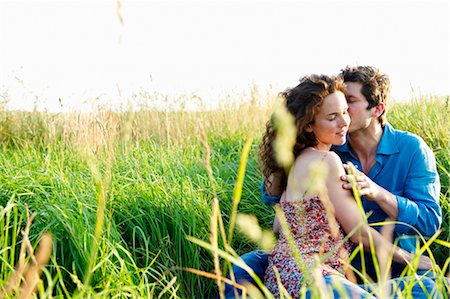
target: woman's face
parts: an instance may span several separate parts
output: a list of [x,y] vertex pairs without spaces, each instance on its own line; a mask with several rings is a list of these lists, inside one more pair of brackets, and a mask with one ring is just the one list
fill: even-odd
[[348,113],[348,107],[346,99],[343,93],[339,91],[337,91],[325,97],[322,105],[314,119],[314,124],[307,126],[306,131],[314,133],[317,141],[317,145],[316,148],[320,150],[329,150],[332,145],[340,145],[345,144],[348,127],[350,123],[350,117]]

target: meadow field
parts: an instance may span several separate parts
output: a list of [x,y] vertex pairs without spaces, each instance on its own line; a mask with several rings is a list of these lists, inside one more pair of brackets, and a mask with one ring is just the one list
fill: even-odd
[[[259,188],[262,179],[257,160],[258,145],[265,124],[271,113],[273,101],[263,105],[250,94],[239,105],[225,106],[213,111],[165,111],[145,110],[116,112],[102,108],[90,113],[54,113],[9,111],[0,105],[0,297],[13,298],[37,292],[39,298],[214,298],[230,268],[230,264],[237,256],[263,246],[260,236],[253,237],[239,230],[239,223],[246,219],[252,231],[270,231],[275,210],[262,204]],[[443,211],[443,231],[421,249],[433,257],[436,274],[448,276],[450,245],[449,188],[450,166],[450,99],[430,96],[392,105],[387,118],[395,127],[412,132],[422,137],[434,151],[441,180],[441,203]],[[446,297],[445,284],[439,283],[440,291]],[[239,215],[255,215],[246,218]]]

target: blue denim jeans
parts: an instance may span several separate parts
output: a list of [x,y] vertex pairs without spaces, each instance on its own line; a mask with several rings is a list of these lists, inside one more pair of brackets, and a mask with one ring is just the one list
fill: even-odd
[[[436,284],[433,278],[425,276],[417,276],[415,277],[405,277],[392,279],[386,282],[389,288],[389,292],[393,294],[393,298],[396,298],[396,294],[398,290],[402,290],[411,285],[412,285],[411,292],[413,298],[441,298],[437,293]],[[377,284],[365,285],[361,285],[355,284],[342,277],[334,275],[324,276],[324,280],[327,286],[331,286],[333,291],[334,298],[348,297],[353,298],[374,298],[370,293],[381,286]],[[240,256],[248,266],[253,269],[260,279],[264,282],[264,275],[265,271],[268,266],[269,251],[256,250]],[[237,266],[233,265],[233,270],[236,282],[241,283],[248,282],[254,284],[254,281],[248,273],[243,269]],[[236,293],[232,286],[226,284],[225,289],[225,298],[234,298]],[[337,289],[332,286],[336,283],[343,286],[343,289]],[[307,299],[311,298],[311,291],[308,290],[306,294]],[[240,290],[236,289],[237,294],[241,295]]]
[[[265,271],[268,266],[268,259],[270,251],[257,250],[245,254],[241,256],[241,259],[249,266],[262,281],[264,281],[264,277]],[[233,264],[232,269],[237,283],[244,284],[242,283],[248,282],[255,285],[255,282],[251,276],[243,269]],[[235,298],[235,291],[233,287],[227,284],[225,286],[225,298]],[[240,296],[243,293],[238,289],[236,290]]]

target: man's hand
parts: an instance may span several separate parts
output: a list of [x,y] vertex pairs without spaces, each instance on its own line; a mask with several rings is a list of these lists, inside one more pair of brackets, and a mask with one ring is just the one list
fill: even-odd
[[[366,197],[369,200],[377,201],[378,197],[380,194],[382,189],[362,172],[356,169],[356,175],[345,175],[341,176],[341,179],[344,183],[343,188],[348,190],[352,190],[351,180],[354,176],[355,185],[361,195]],[[345,164],[344,163],[344,167],[347,173],[349,169],[349,165]]]
[[434,265],[432,261],[429,257],[423,255],[419,257],[418,269],[424,270],[428,270],[433,268],[433,264]]
[[344,163],[344,167],[348,175],[341,176],[341,180],[344,182],[342,186],[343,188],[348,190],[352,190],[352,186],[350,182],[353,178],[360,195],[366,197],[366,199],[376,202],[383,211],[388,215],[390,219],[395,220],[398,218],[398,204],[396,196],[380,186],[374,182],[362,172],[355,169],[356,173],[355,175],[349,175],[348,173],[350,166]]

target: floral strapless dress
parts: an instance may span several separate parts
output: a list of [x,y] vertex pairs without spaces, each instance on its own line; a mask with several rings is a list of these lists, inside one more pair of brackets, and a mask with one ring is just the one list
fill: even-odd
[[[347,259],[351,250],[351,246],[349,242],[344,242],[344,233],[339,225],[333,215],[328,216],[324,205],[318,195],[310,198],[293,202],[281,202],[280,205],[288,223],[297,248],[305,269],[311,270],[316,262],[315,254],[322,258],[329,253],[331,255],[318,266],[323,276],[324,275],[343,273],[343,265],[340,259]],[[265,273],[265,285],[272,294],[279,297],[278,283],[273,267],[276,267],[279,273],[281,282],[289,294],[294,298],[300,297],[300,292],[304,279],[301,268],[293,256],[291,249],[283,232],[280,232],[279,240],[269,257],[269,265]]]

